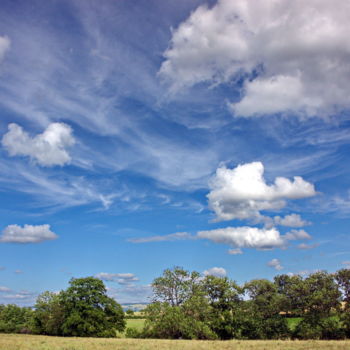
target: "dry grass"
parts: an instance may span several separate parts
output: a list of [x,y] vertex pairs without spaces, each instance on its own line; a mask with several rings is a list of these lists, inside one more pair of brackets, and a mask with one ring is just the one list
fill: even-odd
[[7,334],[0,334],[0,350],[169,350],[252,350],[325,350],[350,350],[350,340],[346,341],[199,341],[177,340],[149,340],[127,339],[109,339],[87,338],[71,338]]

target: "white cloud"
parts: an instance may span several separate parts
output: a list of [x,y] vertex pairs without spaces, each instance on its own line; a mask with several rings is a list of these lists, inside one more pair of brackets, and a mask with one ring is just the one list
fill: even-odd
[[290,227],[301,227],[306,226],[310,224],[309,222],[304,220],[297,214],[291,214],[283,217],[277,216],[273,217],[275,225],[285,226]]
[[166,235],[160,235],[147,237],[139,238],[133,238],[128,240],[129,242],[136,243],[160,242],[167,241],[188,240],[197,238],[193,236],[186,232],[179,232],[175,233]]
[[261,218],[260,211],[267,210],[277,210],[283,208],[286,204],[286,199],[299,199],[314,196],[316,193],[313,185],[298,176],[294,177],[293,181],[283,177],[277,177],[272,185],[268,185],[263,177],[264,171],[264,165],[260,162],[254,162],[237,166],[235,169],[227,169],[226,167],[218,168],[214,177],[210,183],[211,192],[207,195],[209,202],[209,206],[215,213],[217,217],[217,221],[237,219]]
[[239,102],[230,104],[235,115],[246,117],[273,113],[294,112],[304,116],[331,115],[338,110],[350,108],[350,103],[348,98],[350,65],[349,55],[350,41],[348,34],[350,30],[348,15],[350,11],[350,3],[339,0],[331,2],[324,0],[296,0],[292,2],[285,0],[260,0],[256,1],[244,0],[220,0],[213,6],[201,5],[173,33],[169,49],[164,52],[165,59],[159,71],[161,78],[167,82],[173,92],[203,82],[218,84],[243,78],[242,98]]
[[130,284],[139,280],[134,274],[130,273],[108,273],[102,272],[97,274],[94,276],[104,281],[116,282],[122,285]]
[[350,261],[343,261],[342,264],[345,265],[346,268],[350,268]]
[[306,239],[308,240],[312,238],[306,231],[302,229],[298,230],[293,229],[285,234],[286,239],[289,240],[302,240]]
[[229,249],[228,252],[230,255],[238,255],[243,254],[242,250],[239,248],[235,248],[237,249]]
[[9,243],[39,243],[48,240],[53,240],[59,238],[56,234],[50,230],[50,225],[46,224],[42,225],[24,225],[23,227],[16,225],[9,225],[2,231],[2,235],[0,237],[0,242]]
[[5,55],[8,50],[9,50],[10,46],[10,39],[7,37],[0,36],[0,62],[1,62]]
[[281,248],[285,246],[286,242],[284,238],[275,228],[267,229],[263,228],[263,229],[252,227],[226,227],[228,228],[217,229],[205,231],[201,231],[197,233],[198,237],[202,239],[208,239],[216,243],[220,243],[230,245],[234,247],[241,248],[249,248],[264,249]]
[[267,263],[267,266],[271,267],[279,271],[280,270],[284,269],[283,268],[279,259],[273,258],[275,259],[273,259]]
[[0,292],[2,293],[7,292],[5,293],[10,292],[11,292],[11,289],[7,287],[3,286],[0,286]]
[[204,276],[213,275],[211,276],[221,277],[225,277],[227,274],[226,270],[224,268],[220,267],[213,267],[203,272]]
[[67,150],[70,147],[75,143],[71,127],[63,123],[53,123],[49,125],[43,133],[32,137],[20,126],[14,123],[8,125],[9,131],[2,137],[2,144],[7,150],[10,156],[28,156],[42,166],[64,165],[70,162],[71,158]]

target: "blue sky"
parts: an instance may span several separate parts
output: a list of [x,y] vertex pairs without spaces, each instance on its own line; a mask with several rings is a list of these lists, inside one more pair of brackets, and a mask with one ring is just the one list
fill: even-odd
[[325,0],[267,1],[230,0],[210,1],[131,0],[125,1],[9,1],[3,0],[0,12],[0,187],[0,303],[33,304],[37,294],[45,290],[57,291],[67,287],[70,278],[94,275],[105,281],[110,294],[121,303],[149,301],[151,283],[165,268],[179,266],[206,274],[226,275],[240,283],[256,278],[270,278],[279,273],[308,273],[320,269],[331,271],[350,266],[349,214],[350,210],[350,125],[348,92],[350,88],[350,41],[348,37],[350,6],[340,0],[337,7]]

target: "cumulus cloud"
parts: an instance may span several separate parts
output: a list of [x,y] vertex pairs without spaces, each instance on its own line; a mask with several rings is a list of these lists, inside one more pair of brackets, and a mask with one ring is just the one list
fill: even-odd
[[199,238],[204,239],[208,239],[216,243],[220,243],[230,245],[239,248],[251,248],[264,249],[281,248],[285,246],[286,242],[283,236],[280,235],[279,231],[274,228],[268,229],[262,229],[254,227],[230,227],[224,228],[205,231],[199,231],[197,234]]
[[179,232],[175,233],[166,235],[160,235],[147,237],[139,238],[133,238],[128,240],[129,242],[136,243],[160,242],[167,241],[173,241],[184,240],[195,239],[195,237],[186,232]]
[[213,267],[203,272],[204,276],[208,276],[209,275],[219,277],[225,277],[227,274],[226,270],[224,268],[220,267]]
[[283,217],[277,216],[274,217],[274,223],[275,225],[291,227],[303,227],[311,224],[310,223],[310,222],[303,220],[300,215],[296,214],[291,214]]
[[228,252],[230,255],[238,255],[243,254],[242,250],[240,248],[237,248],[233,249],[229,249]]
[[58,165],[62,166],[70,162],[71,158],[67,150],[70,147],[75,143],[71,127],[63,123],[53,123],[48,126],[44,132],[33,137],[32,137],[20,126],[14,123],[8,125],[9,131],[2,137],[2,144],[8,152],[10,156],[28,156],[40,165],[48,167]]
[[7,51],[9,50],[10,46],[10,39],[8,37],[0,36],[0,62],[2,61]]
[[42,225],[25,225],[22,227],[18,225],[14,224],[15,225],[9,225],[2,231],[2,235],[0,237],[0,242],[7,243],[38,243],[49,240],[54,240],[58,238],[56,234],[50,230],[50,225],[46,224]]
[[220,0],[213,6],[201,5],[173,33],[169,48],[164,53],[165,60],[159,71],[160,77],[169,84],[171,90],[175,92],[202,82],[217,84],[235,81],[243,78],[244,82],[241,93],[242,100],[229,104],[235,116],[248,117],[274,113],[293,112],[303,116],[330,115],[342,109],[348,109],[350,105],[348,97],[350,65],[349,55],[350,47],[348,15],[350,11],[350,3],[339,0],[332,2],[325,0],[298,0],[291,2],[287,0],[260,0],[256,1],[244,0]]
[[271,267],[279,271],[280,270],[284,269],[283,268],[279,259],[273,258],[275,259],[273,259],[267,263],[267,266]]
[[303,230],[293,230],[283,235],[275,228],[261,228],[244,226],[242,227],[229,227],[204,231],[199,231],[196,236],[201,239],[208,239],[216,243],[220,243],[229,245],[236,248],[228,251],[229,254],[242,254],[241,248],[253,248],[263,250],[277,248],[286,248],[290,240],[298,240],[311,239],[311,236]]
[[215,213],[218,221],[237,219],[261,218],[260,211],[267,210],[277,210],[283,208],[286,204],[286,199],[299,199],[314,196],[316,193],[313,184],[306,181],[301,177],[295,176],[293,181],[283,177],[277,177],[272,185],[267,184],[264,178],[264,165],[260,162],[254,162],[237,166],[236,168],[230,169],[223,167],[217,169],[216,174],[210,183],[211,192],[208,195],[209,206]]
[[130,273],[108,273],[102,272],[95,275],[95,277],[104,281],[115,282],[116,282],[122,285],[130,284],[139,280],[134,274]]

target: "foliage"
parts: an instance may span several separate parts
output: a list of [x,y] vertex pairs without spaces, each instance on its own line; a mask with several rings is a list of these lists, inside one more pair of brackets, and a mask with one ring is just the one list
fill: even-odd
[[62,331],[63,335],[67,336],[112,337],[116,336],[116,331],[123,331],[125,327],[124,313],[121,306],[113,299],[107,296],[105,287],[102,281],[93,277],[86,277],[88,278],[72,279],[70,282],[70,287],[65,291],[61,293],[61,299],[64,306],[64,321],[62,325]]
[[33,314],[32,323],[32,329],[33,333],[37,334],[52,335],[62,335],[61,325],[63,324],[64,320],[64,306],[61,299],[61,295],[46,291],[38,296],[35,306],[35,310]]
[[9,333],[29,333],[31,317],[32,315],[32,311],[30,308],[22,307],[12,304],[5,305],[0,305],[0,332]]

